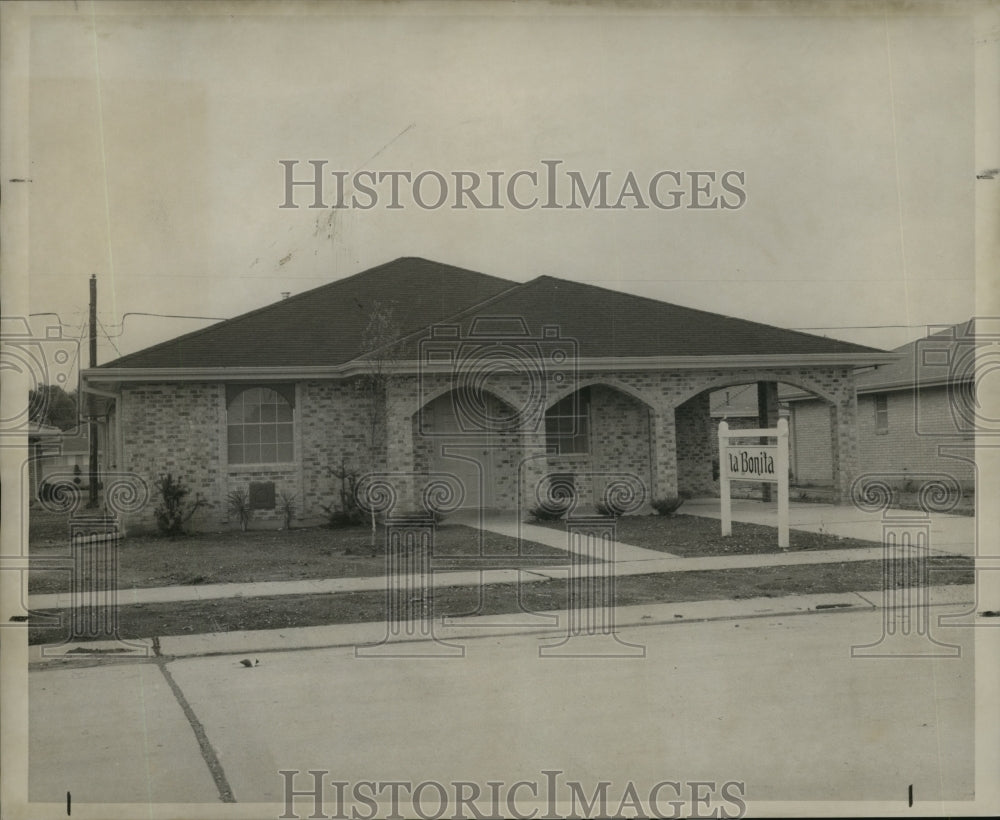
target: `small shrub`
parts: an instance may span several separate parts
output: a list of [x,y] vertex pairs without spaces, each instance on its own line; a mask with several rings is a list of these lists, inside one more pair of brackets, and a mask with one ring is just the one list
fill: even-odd
[[666,517],[670,517],[675,514],[678,509],[683,505],[684,499],[679,496],[657,499],[652,502],[652,506],[657,513]]
[[562,519],[566,511],[563,509],[552,509],[540,506],[532,507],[528,512],[535,521],[553,521]]
[[241,531],[247,530],[251,513],[248,490],[242,488],[229,492],[227,502],[229,511],[231,515],[238,519]]
[[338,493],[338,503],[329,505],[321,505],[327,516],[327,527],[341,527],[361,524],[365,518],[364,511],[359,507],[355,492],[359,475],[358,471],[347,467],[343,459],[338,469],[331,468],[331,472],[339,482]]
[[185,501],[186,496],[191,492],[185,487],[180,479],[176,479],[169,473],[156,480],[155,486],[160,496],[160,503],[154,511],[156,522],[161,533],[171,536],[184,534],[186,524],[198,509],[206,503],[200,495],[196,496],[194,503]]
[[282,492],[279,498],[278,511],[282,516],[284,530],[291,530],[296,510],[296,494],[290,494]]

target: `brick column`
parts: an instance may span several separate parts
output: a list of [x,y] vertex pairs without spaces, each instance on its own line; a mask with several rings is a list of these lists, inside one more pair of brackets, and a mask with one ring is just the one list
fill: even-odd
[[847,503],[850,499],[851,485],[858,473],[857,426],[857,405],[852,383],[849,395],[830,406],[831,449],[835,503]]
[[386,472],[398,474],[393,483],[397,494],[397,509],[405,511],[415,509],[414,483],[411,477],[415,469],[412,416],[416,410],[417,396],[416,383],[412,380],[393,380],[386,388],[386,418],[385,422],[386,434]]
[[524,520],[530,510],[538,505],[538,500],[536,496],[536,489],[543,476],[548,472],[546,453],[546,445],[544,433],[524,432],[521,436],[521,454],[518,471],[520,485],[518,493],[518,518]]
[[658,407],[653,414],[652,422],[653,438],[653,461],[652,466],[653,500],[676,496],[678,492],[675,411],[673,405]]

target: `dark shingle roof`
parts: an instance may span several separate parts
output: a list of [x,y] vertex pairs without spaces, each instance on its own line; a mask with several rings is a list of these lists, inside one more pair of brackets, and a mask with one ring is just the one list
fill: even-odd
[[976,344],[983,344],[985,340],[975,338],[976,329],[974,319],[942,329],[902,346],[893,351],[902,355],[897,361],[856,375],[857,390],[864,392],[872,392],[882,389],[911,387],[918,383],[924,386],[972,380],[975,371],[974,351]]
[[403,334],[409,334],[515,286],[515,282],[418,258],[401,258],[357,274],[109,362],[101,368],[222,367],[338,365],[358,357],[360,342],[375,302],[392,306],[394,319]]
[[681,306],[544,275],[524,284],[418,258],[406,257],[385,264],[110,362],[100,368],[333,366],[356,359],[373,303],[391,304],[401,335],[407,338],[400,355],[416,354],[418,343],[431,325],[444,322],[458,324],[468,333],[476,316],[518,316],[536,338],[544,325],[559,325],[561,336],[575,339],[582,357],[718,356],[879,353],[871,348]]
[[453,321],[469,334],[476,316],[509,316],[523,319],[532,335],[539,335],[544,325],[558,325],[561,336],[575,339],[580,357],[729,356],[880,353],[873,348],[722,315],[549,276],[541,276],[461,314]]

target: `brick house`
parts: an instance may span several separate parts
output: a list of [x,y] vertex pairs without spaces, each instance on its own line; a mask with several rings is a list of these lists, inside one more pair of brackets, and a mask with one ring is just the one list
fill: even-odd
[[[922,474],[944,474],[954,477],[966,490],[974,486],[974,467],[971,461],[974,440],[970,399],[974,385],[975,326],[973,320],[934,331],[895,350],[896,361],[856,373],[858,461],[859,473],[878,473],[894,475],[893,482],[902,486]],[[791,408],[792,464],[799,481],[832,482],[834,470],[829,442],[831,421],[827,405],[800,391],[780,397]]]
[[[337,466],[392,472],[407,503],[414,504],[420,475],[447,472],[463,484],[465,507],[512,509],[530,505],[542,476],[572,476],[583,502],[593,502],[617,473],[637,478],[647,499],[718,492],[711,468],[717,424],[710,415],[709,394],[728,385],[758,382],[770,397],[779,381],[809,392],[830,408],[834,482],[842,498],[858,468],[854,368],[892,360],[886,352],[547,276],[519,283],[417,258],[402,258],[83,372],[84,389],[113,400],[107,418],[109,445],[119,470],[133,471],[151,482],[170,471],[207,501],[196,522],[204,528],[228,524],[227,493],[254,484],[263,502],[254,519],[275,521],[274,495],[295,494],[299,521],[317,521],[337,494]],[[374,353],[362,353],[367,327],[388,306],[399,342]],[[376,367],[392,374],[380,387],[374,416],[371,395],[364,388]],[[153,505],[148,504],[135,523],[150,525]]]

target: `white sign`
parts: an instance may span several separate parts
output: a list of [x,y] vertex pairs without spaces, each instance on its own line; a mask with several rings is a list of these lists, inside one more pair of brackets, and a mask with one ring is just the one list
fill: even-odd
[[778,482],[778,477],[776,465],[778,447],[774,445],[764,445],[762,446],[731,446],[727,448],[729,477],[734,480],[744,478],[760,481]]
[[[730,430],[727,422],[723,420],[719,426],[720,484],[722,536],[732,536],[731,492],[731,481],[771,482],[777,484],[777,512],[778,546],[783,549],[789,548],[789,494],[788,419],[781,416],[775,429],[746,429]],[[775,444],[735,446],[730,443],[731,439],[754,437],[771,438],[777,440]]]

